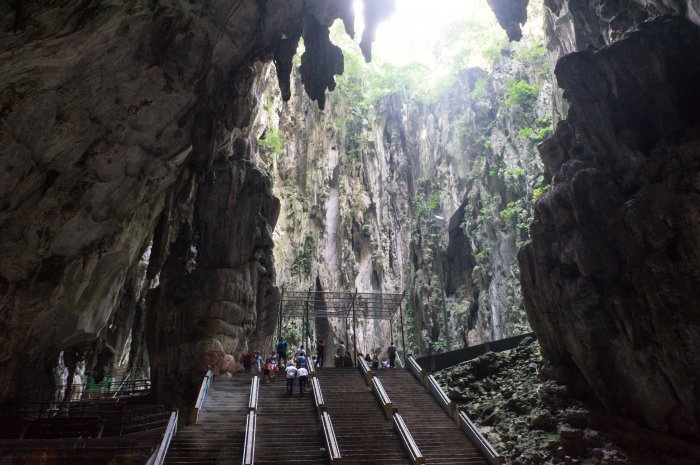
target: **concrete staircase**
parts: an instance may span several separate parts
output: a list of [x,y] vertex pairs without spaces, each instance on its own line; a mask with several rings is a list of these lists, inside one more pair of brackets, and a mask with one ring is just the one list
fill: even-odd
[[365,379],[358,369],[339,369],[325,368],[317,372],[328,412],[332,419],[335,432],[344,464],[363,465],[410,465],[410,460],[398,435],[393,429],[392,421],[386,418],[381,407],[368,387]]
[[451,465],[455,464],[466,465],[488,465],[487,461],[483,455],[457,427],[455,423],[429,392],[425,388],[407,369],[385,369],[375,371],[375,376],[380,380],[394,407],[402,416],[419,448],[426,460],[426,464]]
[[248,374],[237,374],[230,380],[225,380],[212,383],[206,395],[197,425],[187,425],[178,432],[173,439],[166,456],[165,464],[196,464],[203,465],[234,464],[241,463],[245,432],[246,416],[248,412],[248,403],[252,376]]
[[306,385],[306,394],[300,395],[296,384],[293,396],[288,396],[286,392],[286,381],[282,378],[271,384],[261,384],[258,405],[255,457],[255,465],[275,465],[290,464],[307,465],[328,464],[328,456],[325,450],[325,443],[321,423],[318,418],[310,386]]

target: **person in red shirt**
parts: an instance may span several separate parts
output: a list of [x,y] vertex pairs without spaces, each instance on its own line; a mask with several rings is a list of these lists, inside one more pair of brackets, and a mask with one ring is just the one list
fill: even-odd
[[325,346],[324,341],[320,340],[317,345],[316,352],[317,350],[317,358],[318,368],[322,368],[324,364]]

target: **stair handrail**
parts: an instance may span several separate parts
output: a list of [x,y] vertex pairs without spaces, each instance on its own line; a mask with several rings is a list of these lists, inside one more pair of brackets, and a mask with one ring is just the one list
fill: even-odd
[[190,420],[191,424],[197,424],[198,422],[199,413],[201,410],[207,393],[212,381],[213,377],[213,370],[208,370],[202,381],[197,399],[195,403],[195,406],[192,412]]
[[172,439],[177,432],[178,410],[174,409],[171,414],[162,440],[156,451],[148,460],[147,465],[161,465],[163,464],[169,448]]
[[131,376],[131,372],[128,372],[127,376],[123,379],[118,388],[115,392],[112,398],[116,398],[124,385],[128,380]]
[[451,418],[455,418],[456,405],[442,389],[440,385],[432,375],[427,375],[427,385],[428,389],[446,411]]
[[314,397],[314,401],[317,411],[319,414],[326,411],[326,405],[323,396],[318,378],[316,377],[311,379],[311,384]]
[[421,383],[425,384],[426,374],[426,370],[421,367],[417,362],[413,356],[409,355],[407,358],[408,362],[408,368]]
[[409,454],[411,460],[414,465],[420,465],[425,464],[425,459],[413,438],[401,415],[396,411],[393,416],[394,425],[398,431],[403,443]]
[[246,418],[246,426],[243,453],[242,465],[254,465],[255,438],[256,432],[256,427],[257,415],[254,410],[250,410]]
[[381,404],[385,414],[388,419],[390,419],[394,413],[393,405],[390,399],[379,378],[375,377],[372,380],[372,389]]
[[317,371],[315,367],[315,363],[314,360],[308,359],[307,360],[308,373],[309,379],[310,379],[316,376],[317,376]]
[[366,379],[368,387],[372,385],[372,378],[374,377],[374,373],[371,368],[368,362],[360,357],[359,362],[359,366],[362,372]]
[[500,465],[505,463],[504,457],[498,454],[494,447],[487,440],[474,424],[465,412],[460,411],[458,417],[461,429],[485,456],[488,462],[492,465]]
[[258,402],[259,394],[259,376],[253,376],[251,383],[251,388],[249,398],[248,410],[257,411]]
[[330,459],[331,465],[336,465],[341,463],[341,456],[340,451],[334,431],[330,415],[325,411],[321,413],[321,418],[325,440]]

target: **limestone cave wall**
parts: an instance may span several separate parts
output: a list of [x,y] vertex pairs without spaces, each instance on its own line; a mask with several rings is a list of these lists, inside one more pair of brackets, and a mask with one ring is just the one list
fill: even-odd
[[[204,369],[207,350],[245,350],[248,336],[271,331],[264,305],[275,291],[270,236],[279,207],[269,188],[269,177],[250,160],[248,129],[254,105],[250,91],[256,80],[255,60],[275,60],[282,95],[288,94],[289,69],[300,36],[306,42],[303,70],[305,90],[322,106],[325,90],[334,87],[333,75],[342,71],[342,53],[328,41],[328,25],[342,17],[352,33],[352,2],[340,0],[301,2],[118,2],[3,2],[0,6],[0,289],[0,398],[47,399],[51,369],[62,349],[73,354],[69,367],[81,356],[102,360],[95,366],[141,363],[146,349],[161,389],[177,384],[184,391],[194,372]],[[368,55],[373,22],[383,15],[392,2],[377,2],[378,8],[367,9],[368,32],[362,42]]]
[[529,320],[541,342],[544,355],[554,364],[555,374],[609,408],[646,426],[697,442],[699,438],[698,381],[700,322],[696,309],[698,273],[697,248],[698,68],[699,6],[697,2],[584,2],[546,1],[548,45],[556,64],[557,92],[554,99],[562,121],[539,151],[552,187],[536,205],[534,222],[529,232],[533,242],[520,253],[521,279]]

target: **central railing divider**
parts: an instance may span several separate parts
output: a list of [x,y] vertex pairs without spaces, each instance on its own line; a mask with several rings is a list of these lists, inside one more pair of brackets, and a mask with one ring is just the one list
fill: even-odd
[[382,407],[387,418],[390,420],[394,413],[393,405],[380,380],[376,377],[372,379],[372,389],[374,393],[377,397]]
[[359,366],[362,372],[366,379],[366,381],[368,386],[372,386],[372,378],[374,377],[374,373],[371,369],[368,362],[360,357],[359,362]]
[[336,465],[341,463],[341,455],[330,416],[326,410],[321,413],[321,418],[325,440],[331,464]]
[[206,374],[203,379],[197,399],[193,410],[190,419],[190,423],[194,424],[198,424],[198,418],[208,391],[213,379],[213,373],[210,369]]
[[249,409],[246,420],[245,438],[244,441],[242,465],[253,465],[255,452],[256,434],[257,410],[259,394],[259,376],[253,376],[251,383],[251,387],[249,399]]
[[407,426],[399,413],[395,412],[393,416],[394,425],[401,437],[402,441],[408,452],[411,460],[414,465],[420,465],[425,464],[425,459],[413,438]]

